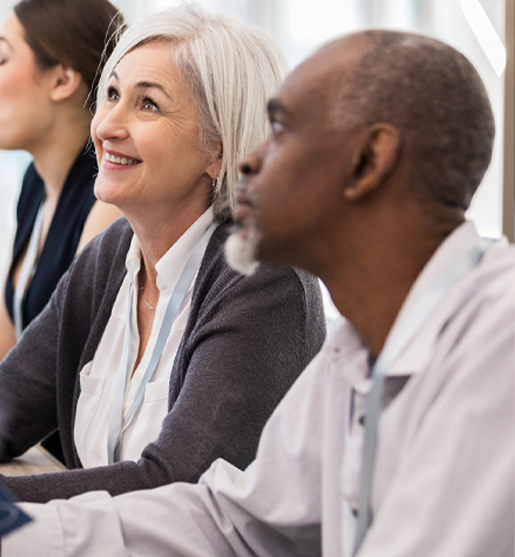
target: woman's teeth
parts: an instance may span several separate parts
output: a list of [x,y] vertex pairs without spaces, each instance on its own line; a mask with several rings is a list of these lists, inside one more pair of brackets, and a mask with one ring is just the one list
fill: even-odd
[[120,157],[112,155],[106,153],[105,158],[108,161],[116,164],[125,165],[131,165],[138,164],[140,161],[123,157]]

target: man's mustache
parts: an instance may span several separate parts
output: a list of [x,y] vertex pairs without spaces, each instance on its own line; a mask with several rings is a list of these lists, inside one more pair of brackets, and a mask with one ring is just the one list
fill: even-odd
[[[251,177],[246,176],[242,176],[239,180],[236,189],[236,201],[237,205],[245,204],[249,205],[253,208],[257,208],[257,204],[255,196],[248,189],[247,185]],[[238,200],[240,199],[244,202],[242,203]]]
[[[257,208],[257,203],[255,198],[253,194],[248,190],[247,185],[250,177],[244,176],[239,179],[236,189],[236,204],[234,212],[238,209],[238,206],[244,205],[248,205],[255,209]],[[229,233],[235,233],[244,227],[243,221],[234,221],[229,229]]]

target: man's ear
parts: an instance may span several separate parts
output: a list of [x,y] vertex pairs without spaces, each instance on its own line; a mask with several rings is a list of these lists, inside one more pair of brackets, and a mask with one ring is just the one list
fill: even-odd
[[58,102],[69,98],[75,94],[83,82],[81,74],[72,68],[58,64],[51,70],[52,72],[50,98],[54,101]]
[[344,191],[344,196],[349,200],[357,200],[363,197],[381,185],[394,169],[399,159],[401,138],[397,128],[387,123],[376,123],[366,129],[353,160],[353,179]]

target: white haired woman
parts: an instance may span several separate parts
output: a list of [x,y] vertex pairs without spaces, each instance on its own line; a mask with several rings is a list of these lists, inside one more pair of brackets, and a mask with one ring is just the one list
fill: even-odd
[[253,459],[261,429],[276,404],[323,343],[324,323],[320,293],[315,279],[289,267],[263,266],[250,278],[230,270],[223,255],[237,178],[237,161],[267,136],[266,100],[280,82],[286,67],[280,54],[267,35],[234,19],[212,15],[197,7],[186,6],[152,16],[125,31],[104,70],[99,87],[97,112],[91,127],[100,169],[94,190],[99,200],[116,205],[126,215],[86,248],[72,266],[42,314],[27,329],[21,341],[0,366],[0,393],[12,411],[5,440],[4,459],[13,458],[59,427],[67,467],[74,469],[53,475],[7,478],[3,481],[20,500],[42,502],[100,488],[115,494],[177,481],[195,481],[214,459],[222,457],[243,468]]

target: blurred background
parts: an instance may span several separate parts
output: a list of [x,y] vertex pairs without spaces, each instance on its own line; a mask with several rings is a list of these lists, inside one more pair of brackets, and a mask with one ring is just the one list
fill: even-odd
[[[236,15],[268,31],[279,43],[293,67],[319,45],[331,38],[351,31],[373,27],[389,28],[419,32],[439,38],[452,45],[465,54],[477,68],[485,83],[493,106],[497,128],[496,144],[491,165],[467,215],[474,221],[483,235],[497,237],[504,233],[513,241],[513,160],[515,148],[513,138],[514,101],[513,90],[513,31],[514,27],[513,0],[216,0],[199,0],[200,5],[214,12]],[[15,206],[23,173],[31,158],[26,153],[0,151],[0,276],[3,276],[11,246],[15,217]],[[180,0],[111,0],[124,14],[129,21],[150,12],[180,4]],[[0,23],[6,18],[16,1],[0,0]]]

